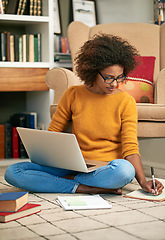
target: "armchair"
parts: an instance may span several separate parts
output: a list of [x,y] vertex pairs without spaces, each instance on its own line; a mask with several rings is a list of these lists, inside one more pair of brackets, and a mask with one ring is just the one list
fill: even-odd
[[138,137],[152,138],[161,137],[165,137],[165,68],[165,55],[164,51],[165,47],[165,24],[160,26],[151,24],[143,23],[114,23],[100,24],[93,27],[89,27],[80,22],[72,22],[68,28],[67,35],[70,48],[73,66],[73,71],[63,68],[55,68],[48,71],[46,77],[46,83],[49,88],[54,90],[54,102],[50,107],[50,111],[51,117],[55,111],[62,94],[69,87],[73,85],[77,85],[82,84],[80,80],[76,77],[75,73],[75,69],[74,58],[77,51],[83,44],[86,41],[95,34],[102,32],[117,35],[127,40],[134,46],[138,49],[140,54],[143,56],[152,56],[156,57],[153,79],[154,91],[154,104],[146,103],[137,103],[138,115]]

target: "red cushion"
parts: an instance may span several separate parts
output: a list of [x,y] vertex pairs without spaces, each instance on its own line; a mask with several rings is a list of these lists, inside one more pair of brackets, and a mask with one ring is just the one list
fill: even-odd
[[142,64],[138,65],[134,71],[133,71],[127,75],[126,83],[120,83],[119,88],[120,89],[127,92],[134,97],[137,103],[154,103],[153,92],[153,76],[154,72],[155,60],[156,58],[152,56],[142,56]]

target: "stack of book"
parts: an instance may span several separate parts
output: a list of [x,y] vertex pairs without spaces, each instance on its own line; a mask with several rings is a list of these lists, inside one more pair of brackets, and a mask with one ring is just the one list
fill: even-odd
[[8,123],[0,124],[0,159],[20,158],[24,159],[29,157],[28,156],[23,144],[17,133],[16,127],[23,127],[35,129],[37,128],[37,113],[35,112],[26,112],[24,113],[16,113],[12,115],[9,122]]
[[36,34],[25,34],[21,35],[13,34],[9,32],[1,32],[0,35],[0,61],[10,61],[15,62],[13,61],[20,62],[41,62],[41,35],[40,33]]
[[28,192],[9,192],[5,193],[1,193],[0,196],[0,222],[6,223],[7,222],[11,221],[28,216],[41,211],[41,205],[39,204],[34,204],[28,203]]
[[71,54],[57,53],[55,53],[54,58],[54,62],[69,63],[73,62],[72,61],[71,58]]
[[54,46],[55,52],[64,53],[68,54],[70,52],[69,49],[68,41],[66,37],[62,37],[61,35],[54,35]]
[[0,0],[0,9],[2,9],[0,13],[5,14],[9,14],[26,15],[30,15],[41,16],[42,14],[42,0]]
[[66,37],[62,37],[61,35],[54,35],[54,51],[55,49],[54,58],[54,62],[69,63],[73,62],[71,60],[71,54],[70,54],[68,42]]

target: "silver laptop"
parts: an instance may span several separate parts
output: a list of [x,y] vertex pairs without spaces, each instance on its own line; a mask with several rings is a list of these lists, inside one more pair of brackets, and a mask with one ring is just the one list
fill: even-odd
[[41,165],[54,167],[66,169],[73,170],[81,172],[89,172],[94,170],[102,166],[107,165],[107,162],[88,160],[84,160],[83,156],[76,138],[74,134],[48,131],[33,129],[17,127],[17,130],[27,152],[31,162]]

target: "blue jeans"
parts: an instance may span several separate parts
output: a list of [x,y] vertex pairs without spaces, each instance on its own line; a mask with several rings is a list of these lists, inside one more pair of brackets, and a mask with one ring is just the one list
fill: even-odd
[[[103,188],[114,189],[121,188],[132,181],[135,175],[135,171],[132,164],[126,160],[122,159],[118,159],[112,161],[105,166],[101,167],[98,169],[89,173],[83,173],[62,169],[50,167],[43,166],[29,162],[16,163],[8,167],[5,173],[5,180],[10,184],[16,187],[32,192],[59,193],[75,193],[77,188],[80,184],[97,187]],[[74,180],[62,178],[67,175],[76,175]]]

